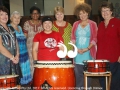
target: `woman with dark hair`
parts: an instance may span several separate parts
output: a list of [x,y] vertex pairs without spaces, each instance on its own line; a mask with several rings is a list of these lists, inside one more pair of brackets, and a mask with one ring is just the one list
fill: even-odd
[[[97,59],[103,59],[101,60],[105,59],[109,60],[110,64],[110,70],[112,74],[111,87],[111,89],[109,90],[120,90],[120,20],[114,17],[113,16],[113,11],[114,9],[112,3],[105,1],[101,3],[100,7],[100,11],[102,16],[104,20],[104,21],[101,22],[98,27],[97,44]],[[105,88],[105,79],[103,78],[100,79],[100,84],[102,85],[103,89],[103,90],[107,90]]]
[[19,59],[19,50],[17,40],[15,34],[15,32],[13,28],[7,26],[8,18],[8,12],[7,8],[3,7],[5,6],[0,6],[0,76],[5,75],[13,75],[20,74],[20,78],[21,77],[20,70],[20,66],[18,70],[19,63],[18,65]]
[[29,20],[24,23],[23,30],[24,33],[27,38],[27,46],[30,59],[31,66],[32,76],[33,74],[33,65],[32,50],[32,45],[33,39],[36,33],[40,32],[42,30],[42,26],[40,18],[40,15],[41,13],[39,8],[35,6],[33,6],[32,8],[31,6],[30,12],[31,16],[31,20]]
[[[97,24],[93,21],[89,19],[89,14],[90,16],[91,9],[90,5],[89,5],[85,3],[81,4],[80,4],[75,7],[75,12],[74,10],[75,15],[81,20],[76,21],[73,25],[72,32],[72,38],[71,38],[73,43],[75,43],[75,45],[76,45],[78,49],[78,53],[76,57],[74,58],[75,68],[76,84],[76,90],[81,90],[84,86],[84,77],[83,73],[84,69],[83,70],[84,65],[83,61],[86,60],[96,59],[96,48],[95,48],[97,40]],[[91,79],[89,77],[88,79],[88,87],[90,87],[90,83]]]
[[34,39],[33,40],[33,49],[32,54],[33,52],[33,59],[36,61],[37,60],[41,61],[39,60],[50,61],[58,61],[61,59],[57,56],[57,52],[60,50],[63,50],[63,47],[62,46],[58,47],[58,45],[57,47],[58,43],[63,42],[63,39],[61,34],[52,30],[53,21],[51,17],[45,16],[44,18],[43,16],[42,23],[44,30],[41,32],[35,35]]
[[[15,35],[14,29],[11,28],[7,26],[8,18],[8,11],[4,6],[0,6],[0,75],[7,75],[16,73],[13,71],[15,71],[13,67],[13,65],[18,63],[19,59],[18,56],[19,58],[19,51]],[[11,68],[10,67],[10,63],[12,64]],[[10,71],[11,71],[10,69],[13,69],[11,73]]]

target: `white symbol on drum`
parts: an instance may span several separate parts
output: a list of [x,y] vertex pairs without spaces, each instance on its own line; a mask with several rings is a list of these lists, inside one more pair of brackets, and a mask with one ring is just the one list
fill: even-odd
[[74,52],[73,50],[69,50],[67,53],[67,47],[62,43],[58,43],[58,47],[63,46],[64,50],[65,51],[60,50],[57,52],[57,56],[60,58],[65,58],[66,56],[66,54],[69,58],[73,58],[77,55],[77,51],[78,51],[76,46],[71,42],[67,43],[71,45],[74,47]]
[[4,81],[4,84],[6,84],[7,80],[6,82],[6,78]]
[[98,64],[95,64],[95,68],[98,68]]

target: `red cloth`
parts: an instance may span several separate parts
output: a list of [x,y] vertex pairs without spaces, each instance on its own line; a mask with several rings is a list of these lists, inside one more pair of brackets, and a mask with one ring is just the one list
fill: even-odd
[[56,27],[58,28],[60,34],[63,36],[64,32],[64,29],[68,26],[68,22],[66,22],[65,26],[59,26],[55,23],[57,22],[55,20],[53,23],[55,26]]
[[108,26],[106,28],[104,22],[102,21],[99,25],[98,29],[97,42],[98,40],[97,45],[97,59],[106,59],[110,61],[111,62],[116,62],[118,59],[120,55],[120,20],[116,18],[112,18],[109,22]]
[[59,60],[59,57],[57,57],[57,51],[59,51],[59,48],[57,46],[59,41],[60,43],[62,41],[63,43],[63,39],[60,33],[53,31],[51,32],[53,33],[48,34],[44,33],[44,31],[43,31],[40,33],[36,34],[33,40],[33,42],[39,42],[38,51],[38,60],[44,60],[49,61],[53,60],[51,61]]

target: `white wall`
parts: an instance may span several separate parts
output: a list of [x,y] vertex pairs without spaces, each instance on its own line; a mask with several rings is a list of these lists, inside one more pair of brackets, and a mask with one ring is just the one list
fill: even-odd
[[10,13],[14,12],[12,11],[16,11],[20,12],[21,16],[23,16],[23,0],[10,0]]

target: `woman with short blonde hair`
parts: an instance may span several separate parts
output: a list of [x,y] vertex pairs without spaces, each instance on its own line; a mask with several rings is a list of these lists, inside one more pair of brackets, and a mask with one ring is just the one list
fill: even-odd
[[60,6],[58,6],[54,8],[54,14],[58,13],[56,12],[60,12],[64,13],[64,8]]
[[[56,21],[53,22],[53,26],[52,30],[55,31],[59,32],[62,36],[64,41],[64,43],[66,46],[68,51],[72,49],[72,46],[67,43],[70,42],[71,31],[72,29],[72,25],[68,22],[64,20],[64,8],[60,6],[58,6],[54,8],[54,12],[56,20]],[[65,59],[68,59],[67,55]]]

